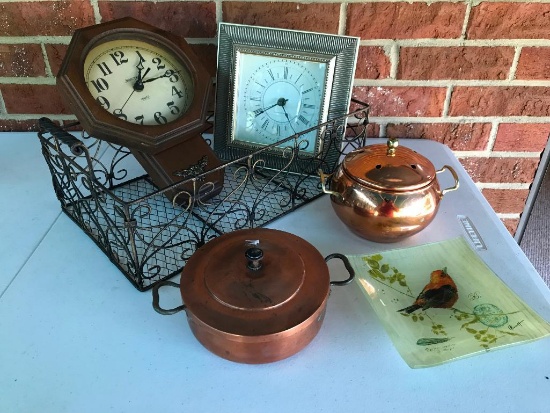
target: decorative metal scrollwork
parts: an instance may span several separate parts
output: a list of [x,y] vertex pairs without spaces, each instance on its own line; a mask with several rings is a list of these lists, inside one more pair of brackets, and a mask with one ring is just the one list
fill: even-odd
[[[210,240],[224,233],[240,229],[264,226],[275,219],[323,195],[317,170],[333,171],[337,165],[327,165],[325,160],[317,158],[304,158],[300,149],[300,134],[285,140],[284,166],[278,169],[268,168],[260,151],[224,164],[213,171],[204,171],[205,166],[200,159],[192,171],[176,171],[185,179],[168,188],[157,189],[130,154],[128,149],[93,138],[83,132],[80,140],[47,119],[41,119],[39,137],[44,157],[51,173],[54,190],[64,212],[96,243],[138,290],[145,291],[156,283],[178,274],[195,251]],[[322,126],[326,132],[332,134],[329,140],[331,145],[337,145],[340,154],[365,145],[368,116],[368,105],[353,100],[356,109],[347,116],[348,127],[344,129]],[[207,191],[212,187],[208,174],[224,169],[225,178],[223,188],[219,194],[204,201],[193,195]],[[164,193],[181,187],[186,193],[188,201],[184,205],[172,202]]]

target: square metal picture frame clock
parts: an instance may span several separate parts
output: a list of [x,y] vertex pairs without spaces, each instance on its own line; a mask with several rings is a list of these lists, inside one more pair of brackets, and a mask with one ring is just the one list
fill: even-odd
[[284,169],[287,164],[296,167],[308,165],[309,173],[315,173],[318,167],[326,168],[336,164],[341,153],[340,148],[346,125],[346,115],[349,109],[360,38],[338,35],[227,23],[220,23],[218,33],[218,69],[216,83],[216,111],[214,126],[214,150],[222,160],[236,160],[260,151],[263,166],[276,169]]

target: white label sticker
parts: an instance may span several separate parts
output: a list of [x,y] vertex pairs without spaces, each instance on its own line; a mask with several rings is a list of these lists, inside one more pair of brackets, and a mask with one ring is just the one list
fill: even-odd
[[462,215],[456,215],[462,225],[463,228],[466,234],[473,245],[477,250],[487,250],[486,245],[469,217]]

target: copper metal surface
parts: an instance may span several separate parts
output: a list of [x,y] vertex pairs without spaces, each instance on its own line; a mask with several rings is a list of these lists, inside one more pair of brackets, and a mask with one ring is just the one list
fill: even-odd
[[[326,175],[321,173],[321,179],[324,192],[331,194],[331,203],[337,215],[353,232],[362,237],[375,242],[395,242],[415,234],[425,228],[434,218],[439,206],[439,202],[445,193],[457,189],[459,185],[457,173],[448,165],[436,171],[432,163],[426,158],[410,149],[402,147],[397,148],[397,142],[391,139],[387,145],[372,145],[350,152],[336,171],[331,177],[329,191],[325,186]],[[453,176],[455,183],[453,187],[441,190],[435,174],[448,170]]]
[[190,326],[197,339],[207,348],[216,354],[230,360],[246,363],[264,363],[283,359],[298,352],[314,338],[319,330],[324,317],[330,286],[329,271],[324,259],[312,245],[297,236],[278,230],[261,228],[236,231],[218,237],[196,251],[182,271],[180,290],[185,305]]

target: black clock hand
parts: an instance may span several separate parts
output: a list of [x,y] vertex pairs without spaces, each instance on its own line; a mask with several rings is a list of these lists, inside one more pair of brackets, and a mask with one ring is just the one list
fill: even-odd
[[255,116],[256,117],[257,117],[263,113],[276,106],[277,106],[277,103],[274,104],[266,108],[262,108],[258,109],[253,112]]
[[[164,74],[156,77],[141,81],[144,83],[152,82],[153,81],[161,78],[168,77],[172,76],[176,72],[172,70],[167,70]],[[145,78],[145,75],[144,76]]]
[[255,117],[256,117],[267,111],[276,106],[280,106],[284,107],[284,106],[288,100],[288,99],[283,98],[279,98],[277,102],[274,104],[266,108],[260,109],[256,109],[258,110],[254,111]]
[[291,120],[284,106],[285,105],[281,105],[288,122],[291,128],[293,133],[296,134],[296,132],[293,127],[292,124]]
[[147,68],[146,72],[142,75],[143,66],[141,58],[140,59],[138,65],[135,66],[138,70],[138,75],[136,81],[133,86],[134,91],[142,91],[144,88],[143,83],[143,79],[146,75],[149,72],[150,68]]
[[120,109],[119,110],[121,114],[122,112],[122,111],[132,96],[136,90],[135,88],[130,95]]

